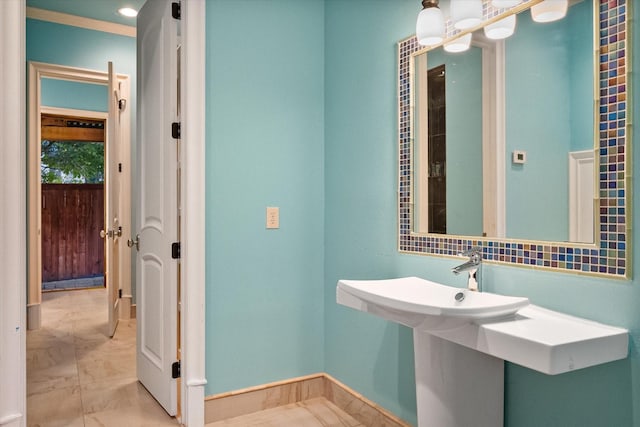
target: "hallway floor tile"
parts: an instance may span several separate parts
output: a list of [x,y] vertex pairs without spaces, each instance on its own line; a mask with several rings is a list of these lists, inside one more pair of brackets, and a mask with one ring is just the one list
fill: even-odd
[[107,289],[87,289],[72,291],[43,293],[41,329],[27,332],[27,421],[29,427],[87,427],[91,426],[110,427],[151,427],[178,426],[177,421],[168,415],[141,384],[136,380],[136,320],[120,321],[114,337],[110,339],[107,334]]

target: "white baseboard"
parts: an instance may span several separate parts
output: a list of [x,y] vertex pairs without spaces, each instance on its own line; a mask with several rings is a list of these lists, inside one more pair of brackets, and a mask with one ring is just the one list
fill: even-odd
[[131,297],[122,297],[121,299],[120,297],[119,308],[119,319],[123,320],[127,320],[132,318],[132,312],[135,312],[135,310],[136,309],[132,310]]
[[41,304],[37,303],[38,304],[27,304],[27,330],[35,330],[41,328]]

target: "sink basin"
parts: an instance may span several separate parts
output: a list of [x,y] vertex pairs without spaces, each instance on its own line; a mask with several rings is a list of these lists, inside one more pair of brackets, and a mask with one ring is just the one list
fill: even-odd
[[559,374],[625,358],[628,353],[628,331],[530,305],[528,299],[458,289],[415,277],[385,280],[339,280],[337,287],[337,302],[354,309],[370,313],[413,328],[413,333],[418,427],[432,426],[445,427],[473,426],[478,427],[499,427],[504,425],[504,359],[552,375]]
[[337,302],[355,309],[368,312],[409,327],[427,331],[450,329],[481,319],[492,319],[512,315],[521,308],[529,304],[528,298],[506,296],[495,294],[469,291],[440,284],[416,277],[408,277],[384,280],[339,280],[337,287]]

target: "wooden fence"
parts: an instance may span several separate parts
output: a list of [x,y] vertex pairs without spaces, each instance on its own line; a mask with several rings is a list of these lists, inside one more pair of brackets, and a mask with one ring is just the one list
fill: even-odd
[[104,242],[99,234],[104,222],[104,195],[103,184],[42,184],[42,281],[46,282],[102,275],[104,271]]

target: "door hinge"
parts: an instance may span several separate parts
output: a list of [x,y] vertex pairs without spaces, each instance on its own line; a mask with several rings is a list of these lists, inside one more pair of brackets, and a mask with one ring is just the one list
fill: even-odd
[[173,242],[171,246],[171,255],[173,259],[180,259],[180,255],[181,247],[180,242]]
[[124,111],[126,107],[126,99],[123,98],[118,100],[118,108],[120,111]]
[[172,364],[172,378],[175,379],[180,378],[181,376],[181,362],[179,361],[177,361]]
[[172,16],[173,18],[178,20],[181,19],[181,7],[180,2],[173,2],[172,5]]
[[122,298],[123,294],[123,290],[121,289],[119,289],[118,292],[118,297],[121,298]]
[[118,163],[118,172],[122,172],[122,163]]
[[177,139],[179,139],[181,135],[181,126],[180,122],[173,122],[172,125],[172,138]]

